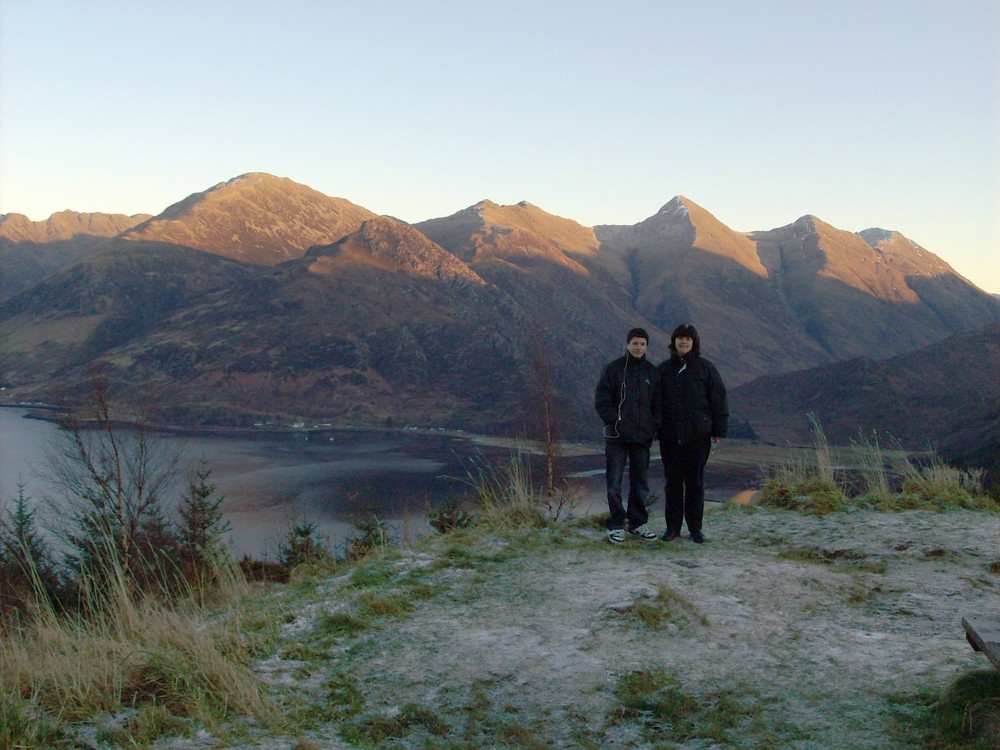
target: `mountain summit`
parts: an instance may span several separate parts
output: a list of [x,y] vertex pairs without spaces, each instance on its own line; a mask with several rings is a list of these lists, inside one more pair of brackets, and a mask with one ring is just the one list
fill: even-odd
[[333,198],[291,180],[262,173],[248,173],[186,198],[124,234],[124,238],[163,242],[187,246],[248,263],[267,266],[300,257],[307,248],[313,245],[330,243],[357,229],[364,220],[375,217],[374,213],[341,198]]
[[964,326],[959,320],[977,320],[985,326],[996,313],[996,305],[938,257],[898,234],[873,229],[861,234],[838,229],[809,214],[788,225],[776,229],[750,233],[777,295],[815,341],[831,354],[831,360],[860,356],[883,357],[903,353],[978,325]]
[[583,226],[574,221],[551,214],[525,201],[512,205],[499,205],[487,199],[448,217],[434,219],[414,224],[417,229],[464,261],[474,266],[494,260],[507,262],[522,268],[546,264],[553,264],[580,272],[585,272],[578,258],[595,256],[599,246],[592,229]]

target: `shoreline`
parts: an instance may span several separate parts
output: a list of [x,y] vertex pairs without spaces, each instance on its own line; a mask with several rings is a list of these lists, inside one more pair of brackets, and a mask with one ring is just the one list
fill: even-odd
[[[354,425],[336,425],[322,423],[311,426],[278,426],[256,427],[162,424],[150,425],[154,431],[185,437],[201,437],[281,439],[299,436],[308,437],[342,434],[386,435],[440,437],[456,440],[466,440],[474,444],[492,448],[505,448],[535,456],[545,456],[545,451],[540,442],[526,438],[474,432],[460,429],[407,426],[397,427]],[[803,445],[779,445],[741,438],[725,438],[719,447],[713,448],[710,463],[720,463],[732,466],[761,466],[761,459],[787,460],[789,452],[810,452],[814,448]],[[603,456],[604,441],[596,438],[592,443],[576,440],[558,441],[556,460]],[[64,426],[66,421],[56,416],[31,413],[35,411],[60,412],[62,407],[49,404],[27,402],[0,404],[0,408],[22,409],[29,413],[24,418],[36,419]],[[651,447],[651,459],[659,460],[659,449],[655,440]],[[116,423],[123,425],[135,424],[124,420]],[[850,446],[832,446],[848,450]]]

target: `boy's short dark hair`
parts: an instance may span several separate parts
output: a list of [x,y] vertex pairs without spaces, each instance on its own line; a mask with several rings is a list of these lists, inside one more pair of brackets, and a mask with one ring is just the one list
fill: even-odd
[[642,338],[649,342],[649,336],[646,330],[640,327],[636,327],[629,330],[626,339],[626,343],[630,342],[634,338]]

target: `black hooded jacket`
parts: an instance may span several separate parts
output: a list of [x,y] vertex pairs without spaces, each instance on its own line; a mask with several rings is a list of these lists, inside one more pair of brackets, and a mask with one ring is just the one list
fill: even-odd
[[729,417],[726,388],[715,366],[710,362],[693,353],[681,357],[676,352],[658,366],[662,395],[662,415],[658,438],[662,440],[685,444],[697,438],[710,437],[726,437]]
[[602,371],[595,392],[595,408],[605,427],[604,437],[608,442],[651,444],[658,431],[661,413],[660,394],[660,380],[657,368],[644,357],[637,359],[629,353],[605,365]]

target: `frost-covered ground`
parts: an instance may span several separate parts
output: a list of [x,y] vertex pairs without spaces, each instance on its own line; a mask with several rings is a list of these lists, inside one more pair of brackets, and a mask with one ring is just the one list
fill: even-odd
[[[285,612],[276,653],[255,668],[283,702],[295,728],[282,736],[249,734],[237,743],[207,734],[158,744],[176,750],[216,747],[263,748],[340,748],[357,746],[343,737],[368,737],[369,747],[444,748],[733,748],[862,749],[907,747],[927,715],[917,696],[940,693],[961,672],[991,667],[965,640],[961,617],[1000,614],[1000,524],[999,516],[970,511],[842,512],[819,518],[789,512],[731,507],[711,509],[705,520],[706,544],[627,541],[624,546],[610,546],[597,526],[530,533],[524,540],[478,533],[451,539],[436,537],[363,564],[358,570],[282,592],[273,602]],[[406,606],[351,630],[338,617],[382,596]],[[653,676],[649,706],[628,707],[623,687],[638,675]],[[687,717],[670,719],[656,703],[686,705]]]

